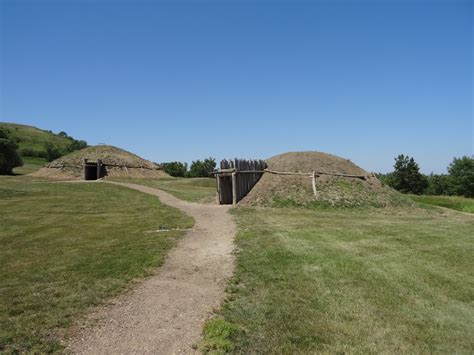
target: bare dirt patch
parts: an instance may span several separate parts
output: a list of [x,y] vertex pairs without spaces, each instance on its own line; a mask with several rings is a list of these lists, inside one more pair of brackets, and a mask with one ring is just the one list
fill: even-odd
[[163,191],[145,186],[126,183],[114,183],[157,196],[164,203],[182,210],[196,219],[195,227],[186,234],[169,254],[163,266],[157,270],[156,274],[140,284],[133,290],[115,299],[112,305],[100,308],[90,318],[97,321],[96,325],[79,330],[68,342],[67,352],[83,354],[120,354],[193,353],[201,335],[203,325],[213,312],[222,302],[228,278],[232,275],[234,266],[233,243],[236,227],[228,211],[229,206],[205,205],[182,201]]

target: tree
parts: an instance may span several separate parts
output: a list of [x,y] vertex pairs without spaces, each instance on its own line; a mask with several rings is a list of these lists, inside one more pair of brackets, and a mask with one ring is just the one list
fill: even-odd
[[430,174],[428,177],[428,186],[424,193],[430,195],[453,195],[453,188],[452,179],[450,175],[443,174],[437,175],[439,174]]
[[161,163],[160,165],[163,170],[170,175],[176,177],[184,177],[187,171],[188,166],[187,163],[185,163],[174,161],[176,162],[169,162]]
[[15,141],[8,136],[8,131],[4,129],[0,128],[0,174],[12,174],[12,169],[19,166],[23,166],[23,162],[17,151],[18,146]]
[[395,160],[393,176],[391,183],[394,185],[390,185],[397,190],[404,193],[408,193],[421,194],[427,188],[428,182],[426,176],[420,173],[418,165],[413,158],[405,155],[401,154]]
[[195,161],[192,162],[188,176],[191,177],[209,177],[216,167],[216,162],[214,158],[210,157],[203,161],[199,160]]
[[60,149],[51,143],[50,142],[46,142],[48,143],[45,143],[46,156],[46,160],[50,162],[64,155],[64,152]]
[[394,173],[392,172],[384,174],[380,173],[377,174],[378,179],[383,183],[391,187],[395,186]]
[[464,156],[460,158],[454,158],[452,163],[448,166],[448,171],[452,180],[453,187],[454,193],[468,197],[474,197],[474,157]]
[[71,143],[70,144],[66,149],[68,153],[71,152],[78,150],[80,150],[85,148],[88,146],[86,141],[82,140],[76,140],[71,137],[67,137],[70,138],[71,138]]

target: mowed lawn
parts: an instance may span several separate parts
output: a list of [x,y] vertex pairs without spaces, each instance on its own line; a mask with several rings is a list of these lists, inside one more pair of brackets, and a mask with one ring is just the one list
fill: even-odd
[[409,195],[413,200],[424,205],[432,205],[439,206],[456,210],[470,213],[474,213],[474,198],[468,198],[460,196],[440,196],[418,195]]
[[155,179],[147,178],[130,178],[115,177],[111,178],[107,178],[113,181],[127,182],[158,188],[171,194],[180,199],[192,202],[211,203],[216,201],[216,180],[213,178],[159,178]]
[[159,229],[188,228],[194,224],[193,220],[179,211],[164,205],[155,197],[125,188],[101,183],[53,183],[27,177],[0,177],[0,270],[0,352],[13,353],[17,352],[40,353],[61,350],[59,334],[92,306],[100,303],[130,286],[132,280],[149,275],[155,267],[161,264],[166,253],[184,232],[174,231],[160,233],[152,232]]
[[238,254],[236,272],[228,288],[229,296],[216,318],[207,324],[201,346],[204,351],[217,350],[242,353],[315,353],[473,353],[474,346],[474,216],[436,208],[428,210],[313,211],[305,209],[238,208],[233,210],[239,227],[237,239]]

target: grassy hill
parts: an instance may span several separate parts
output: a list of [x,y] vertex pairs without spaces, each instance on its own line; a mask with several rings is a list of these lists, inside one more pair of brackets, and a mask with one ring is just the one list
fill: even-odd
[[41,157],[46,159],[47,155],[47,146],[49,143],[51,148],[59,152],[64,153],[76,149],[71,149],[72,144],[76,144],[77,141],[63,132],[58,134],[31,126],[12,123],[8,123],[0,122],[0,127],[9,130],[11,137],[17,141],[19,148],[19,153],[23,156]]

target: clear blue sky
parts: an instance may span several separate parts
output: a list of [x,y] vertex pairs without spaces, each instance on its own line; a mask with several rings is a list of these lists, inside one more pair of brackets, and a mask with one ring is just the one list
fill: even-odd
[[473,1],[452,0],[308,1],[212,1],[12,0],[1,0],[1,83],[0,120],[28,124],[58,132],[62,130],[91,144],[106,143],[122,147],[154,161],[190,160],[212,156],[217,158],[232,157],[265,158],[285,151],[318,150],[349,158],[369,171],[391,171],[394,156],[402,152],[415,157],[424,172],[443,172],[454,156],[473,155]]

